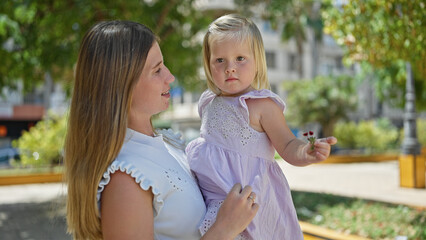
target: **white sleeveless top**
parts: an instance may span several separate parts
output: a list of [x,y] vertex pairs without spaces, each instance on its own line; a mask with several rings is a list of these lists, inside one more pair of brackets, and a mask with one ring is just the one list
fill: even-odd
[[159,240],[178,239],[186,240],[195,239],[199,240],[201,236],[198,228],[206,213],[206,209],[203,198],[195,179],[191,173],[183,150],[177,148],[163,141],[163,134],[172,141],[177,144],[183,145],[180,135],[176,135],[170,130],[165,130],[159,131],[159,135],[155,137],[145,135],[130,129],[127,129],[125,141],[119,154],[106,171],[98,187],[97,199],[100,210],[100,204],[101,194],[104,188],[110,182],[110,175],[116,171],[121,171],[130,175],[140,185],[141,189],[146,190],[151,189],[154,196],[153,202],[154,220],[154,238]]

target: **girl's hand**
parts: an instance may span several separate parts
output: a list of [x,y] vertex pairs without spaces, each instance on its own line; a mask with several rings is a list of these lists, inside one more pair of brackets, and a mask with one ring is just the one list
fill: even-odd
[[256,196],[251,187],[247,186],[242,189],[241,184],[235,184],[228,194],[226,198],[220,208],[216,217],[216,221],[203,237],[202,239],[233,239],[247,227],[257,213],[259,206],[254,200]]
[[309,163],[317,163],[323,161],[328,158],[330,154],[331,146],[337,143],[337,139],[335,137],[331,136],[326,138],[317,139],[314,144],[314,149],[312,149],[312,145],[309,143],[306,144],[305,150],[307,154],[307,158],[306,158]]

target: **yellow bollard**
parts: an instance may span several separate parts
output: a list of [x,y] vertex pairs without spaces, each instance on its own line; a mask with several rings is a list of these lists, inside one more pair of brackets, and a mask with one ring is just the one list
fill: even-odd
[[426,175],[425,166],[426,155],[420,154],[422,155],[406,155],[402,154],[399,156],[400,182],[400,186],[410,188],[425,188],[425,173]]

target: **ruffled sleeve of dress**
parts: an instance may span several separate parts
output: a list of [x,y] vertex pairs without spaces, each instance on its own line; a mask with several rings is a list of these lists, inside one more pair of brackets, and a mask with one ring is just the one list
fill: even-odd
[[103,175],[103,177],[98,186],[97,195],[97,200],[99,205],[100,203],[101,194],[105,187],[109,182],[111,178],[111,174],[115,173],[116,171],[120,171],[129,175],[130,175],[141,188],[146,191],[151,188],[154,196],[154,200],[157,204],[157,211],[160,212],[163,205],[162,195],[160,191],[156,186],[153,180],[150,179],[141,172],[137,167],[132,164],[128,162],[114,160]]
[[239,101],[240,105],[246,110],[243,113],[243,114],[246,120],[249,121],[249,114],[248,107],[246,101],[248,99],[256,99],[269,98],[273,100],[282,110],[284,113],[286,106],[284,102],[278,95],[267,89],[263,89],[261,90],[257,90],[251,91],[240,96],[239,97]]
[[198,111],[200,118],[202,118],[202,114],[203,110],[217,95],[211,91],[209,90],[205,90],[200,97],[198,105]]

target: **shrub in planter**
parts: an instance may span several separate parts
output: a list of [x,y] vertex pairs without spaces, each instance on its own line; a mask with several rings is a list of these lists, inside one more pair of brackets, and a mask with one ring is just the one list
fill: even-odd
[[353,149],[357,148],[356,146],[356,142],[354,137],[357,133],[357,125],[356,123],[351,121],[352,122],[338,122],[335,127],[334,130],[333,134],[338,140],[338,146],[342,147],[343,148]]
[[339,122],[334,129],[334,135],[338,140],[338,145],[345,148],[358,149],[362,149],[369,154],[376,152],[384,152],[390,150],[398,149],[398,137],[399,137],[397,128],[391,124],[389,120],[385,119],[361,121],[359,123],[351,122]]
[[24,131],[20,138],[12,142],[13,147],[19,149],[20,155],[20,160],[19,165],[26,167],[34,167],[53,166],[62,163],[62,152],[66,129],[66,117],[49,114],[47,118],[39,122],[28,131]]

